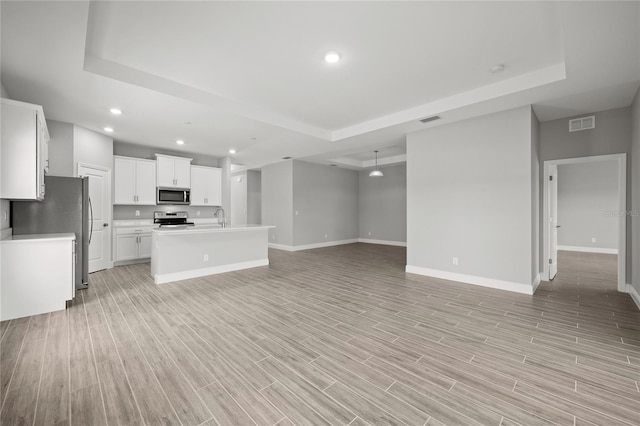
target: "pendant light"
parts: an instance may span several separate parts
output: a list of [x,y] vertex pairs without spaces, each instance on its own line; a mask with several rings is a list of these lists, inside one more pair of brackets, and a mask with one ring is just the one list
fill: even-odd
[[375,154],[375,168],[374,170],[370,172],[369,176],[372,177],[380,177],[384,176],[381,170],[378,169],[377,160],[377,156],[378,152],[376,149]]

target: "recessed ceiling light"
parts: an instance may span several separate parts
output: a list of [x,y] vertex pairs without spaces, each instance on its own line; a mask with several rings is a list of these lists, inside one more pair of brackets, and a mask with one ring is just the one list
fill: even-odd
[[489,69],[489,72],[493,74],[502,72],[505,68],[505,65],[503,64],[497,64],[497,65]]
[[340,59],[340,54],[334,51],[331,51],[326,53],[324,58],[327,63],[332,63],[330,64],[337,63]]
[[184,145],[184,141],[182,140],[176,140],[176,144],[180,145]]
[[109,133],[113,132],[114,130],[113,128],[109,127],[104,127],[104,131],[105,131]]
[[232,148],[233,149],[229,149],[229,154],[235,154],[236,152],[236,150]]
[[110,111],[113,115],[120,115],[122,114],[122,110],[121,110],[117,108],[111,108]]

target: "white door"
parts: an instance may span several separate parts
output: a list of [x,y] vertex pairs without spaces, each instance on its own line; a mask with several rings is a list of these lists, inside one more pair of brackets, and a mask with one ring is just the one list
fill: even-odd
[[111,172],[102,168],[78,164],[78,175],[83,177],[85,176],[89,177],[90,219],[90,230],[91,228],[89,251],[89,273],[108,268],[109,264],[110,242],[110,232],[109,228],[111,220],[110,202],[111,188]]
[[557,252],[558,230],[559,227],[557,217],[557,194],[558,180],[557,165],[549,165],[549,189],[548,194],[549,198],[548,202],[549,210],[548,214],[549,232],[549,261],[549,280],[552,280],[556,276],[558,267],[557,262]]

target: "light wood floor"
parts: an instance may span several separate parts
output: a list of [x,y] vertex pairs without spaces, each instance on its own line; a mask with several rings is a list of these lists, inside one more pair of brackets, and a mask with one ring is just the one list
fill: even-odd
[[390,424],[427,425],[599,425],[640,424],[640,314],[628,295],[615,292],[615,256],[560,252],[560,272],[553,283],[543,282],[534,297],[404,274],[405,248],[355,244],[295,253],[271,250],[271,266],[157,286],[150,280],[148,264],[120,267],[90,275],[90,288],[80,293],[74,306],[65,311],[1,323],[1,425],[181,424],[186,425],[385,425]]

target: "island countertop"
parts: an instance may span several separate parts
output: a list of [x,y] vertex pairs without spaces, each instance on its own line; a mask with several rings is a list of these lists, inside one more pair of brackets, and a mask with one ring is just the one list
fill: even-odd
[[237,232],[247,231],[266,230],[276,227],[272,225],[254,225],[250,224],[246,225],[233,225],[224,227],[214,224],[202,224],[204,225],[199,225],[174,228],[154,228],[152,232],[159,235],[178,235],[183,234],[206,233],[214,233]]

